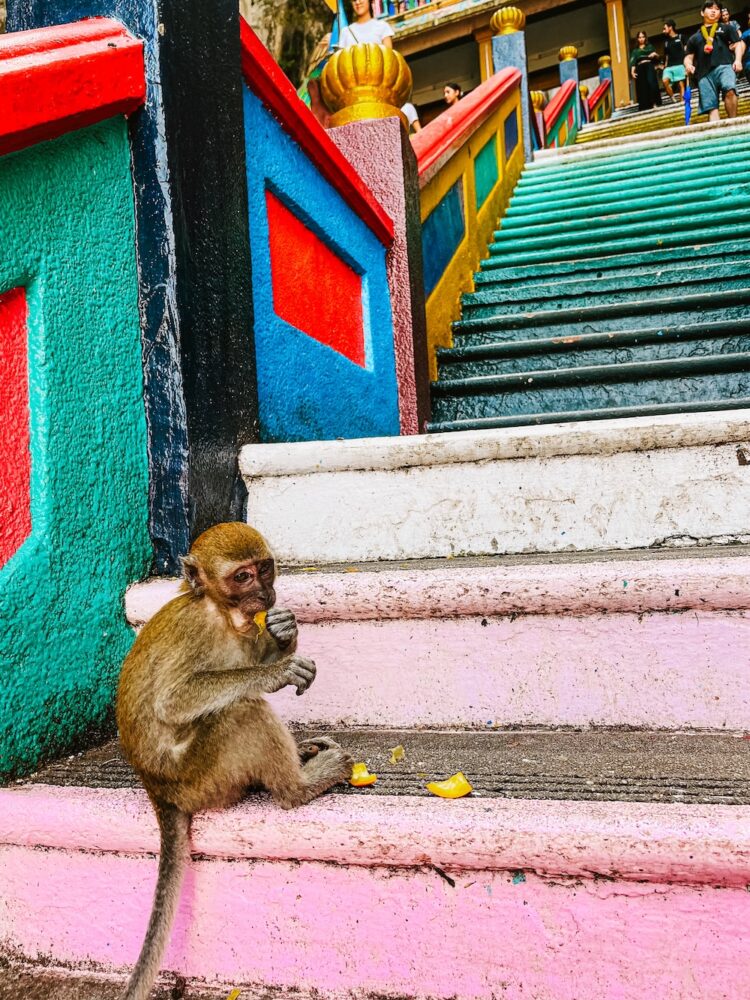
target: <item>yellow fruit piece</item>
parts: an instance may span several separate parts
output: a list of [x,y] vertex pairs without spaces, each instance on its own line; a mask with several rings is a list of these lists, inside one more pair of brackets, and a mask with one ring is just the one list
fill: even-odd
[[396,764],[405,758],[405,751],[402,745],[397,746],[389,749],[390,754],[391,754],[389,763]]
[[431,782],[426,785],[427,789],[433,794],[440,797],[453,799],[462,797],[468,794],[472,791],[472,786],[462,772],[458,772],[446,780],[439,782]]
[[260,611],[254,615],[254,621],[258,628],[261,634],[266,628],[267,611]]
[[353,765],[352,774],[349,780],[351,785],[358,787],[368,786],[374,784],[377,780],[377,775],[369,773],[366,763],[358,763]]

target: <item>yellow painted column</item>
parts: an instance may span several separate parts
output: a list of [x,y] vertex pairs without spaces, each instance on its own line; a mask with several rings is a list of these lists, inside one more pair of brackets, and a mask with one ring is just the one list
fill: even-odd
[[492,44],[493,33],[490,27],[474,30],[474,37],[478,46],[478,53],[481,83],[493,75],[494,71],[493,65]]
[[629,28],[624,5],[624,0],[605,0],[607,17],[610,51],[612,59],[612,71],[615,108],[631,103],[629,56]]

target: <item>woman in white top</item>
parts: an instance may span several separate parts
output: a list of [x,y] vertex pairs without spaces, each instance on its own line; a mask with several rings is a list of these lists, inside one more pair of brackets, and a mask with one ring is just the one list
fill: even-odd
[[360,44],[370,43],[379,44],[392,49],[393,28],[385,21],[373,18],[371,0],[353,0],[353,6],[355,17],[355,22],[344,29],[341,35],[338,48],[348,48]]

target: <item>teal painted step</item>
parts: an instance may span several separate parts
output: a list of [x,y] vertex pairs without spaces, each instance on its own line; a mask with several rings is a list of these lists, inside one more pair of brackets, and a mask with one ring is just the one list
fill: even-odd
[[[562,186],[560,191],[552,195],[531,190],[524,192],[517,189],[513,196],[502,220],[524,215],[543,207],[550,211],[562,211],[569,208],[588,207],[599,208],[604,200],[612,201],[621,197],[626,198],[633,196],[623,186],[622,181],[620,177],[616,181],[581,187],[568,185]],[[684,173],[680,180],[681,197],[701,198],[706,192],[707,183],[705,164]],[[636,193],[639,198],[657,197],[667,197],[674,205],[675,197],[674,179],[667,174],[647,183],[638,183]],[[750,154],[750,148],[733,162],[723,183],[740,185],[746,182],[746,164]],[[712,196],[713,192],[709,190],[707,195]]]
[[[712,293],[592,305],[579,305],[566,309],[549,309],[461,320],[453,324],[454,333],[461,336],[463,342],[487,343],[487,337],[502,340],[530,339],[535,332],[542,336],[550,336],[621,330],[644,324],[645,316],[649,327],[659,324],[673,326],[689,324],[697,318],[704,322],[742,320],[750,315],[750,286],[734,292],[725,302]],[[484,339],[469,341],[480,333]]]
[[552,247],[576,245],[584,233],[589,244],[598,240],[612,240],[629,237],[634,240],[646,236],[664,237],[676,233],[688,233],[704,228],[720,228],[731,224],[739,214],[737,206],[700,204],[691,214],[659,217],[649,210],[641,210],[609,216],[599,213],[590,215],[587,219],[575,219],[568,223],[538,224],[509,231],[496,231],[489,249],[493,255],[501,255],[508,251],[511,241],[515,252],[521,252],[525,249],[533,251]]
[[736,127],[721,134],[708,130],[692,137],[678,136],[671,140],[661,136],[649,141],[647,136],[635,137],[641,145],[613,143],[610,147],[598,150],[585,149],[566,155],[550,156],[526,165],[520,183],[537,185],[558,184],[576,174],[576,181],[601,171],[611,172],[615,169],[621,169],[629,174],[642,177],[662,167],[675,170],[675,152],[678,151],[680,165],[693,163],[705,158],[713,162],[725,155],[729,155],[746,147],[750,141],[750,127]]
[[609,256],[598,257],[595,261],[588,257],[577,256],[569,260],[556,262],[554,275],[550,276],[544,264],[511,265],[499,258],[486,258],[481,263],[481,269],[473,276],[476,289],[487,287],[510,287],[513,292],[525,282],[539,283],[545,275],[551,287],[562,281],[594,280],[605,277],[614,279],[620,275],[628,277],[650,268],[666,270],[675,262],[687,259],[698,267],[703,260],[713,264],[746,270],[750,267],[750,234],[747,239],[707,242],[678,247],[678,252],[672,247],[654,249],[646,251],[616,253]]
[[534,413],[554,412],[559,413],[635,405],[676,404],[688,402],[717,402],[750,397],[750,352],[738,354],[632,363],[540,370],[433,383],[433,422],[492,417],[518,417]]
[[[534,264],[555,264],[562,261],[611,256],[618,253],[641,252],[666,248],[689,248],[691,239],[696,237],[708,243],[711,236],[718,242],[723,242],[735,237],[746,239],[750,238],[750,221],[743,220],[731,225],[705,227],[698,233],[682,230],[669,233],[651,232],[637,236],[613,238],[581,241],[576,246],[576,234],[564,245],[557,245],[553,238],[546,238],[544,247],[530,248],[527,241],[511,241],[499,248],[497,244],[491,244],[490,251],[498,266],[516,266]],[[594,269],[600,265],[592,259],[588,265]],[[741,214],[735,210],[735,217]]]
[[[572,186],[569,181],[560,184],[560,189],[554,193],[554,205],[550,206],[550,194],[541,191],[532,184],[519,183],[514,192],[505,217],[519,214],[539,206],[540,200],[544,200],[547,205],[555,208],[569,206],[599,205],[602,197],[622,196],[624,189],[622,175],[620,171],[612,181],[598,181],[594,184]],[[659,195],[664,192],[675,198],[675,186],[674,171],[665,166],[664,171],[652,176],[641,174],[636,186],[636,193],[640,196]],[[707,169],[704,156],[699,162],[687,165],[680,163],[680,176],[679,191],[684,192],[696,192],[699,196],[706,190]],[[747,163],[750,156],[750,142],[747,148],[722,160],[722,172],[730,176],[724,179],[743,180],[747,170]]]
[[523,413],[502,417],[471,417],[453,420],[433,420],[426,425],[427,433],[438,433],[494,429],[498,428],[570,422],[576,422],[667,415],[677,413],[711,412],[750,408],[750,395],[729,400],[710,401],[700,400],[658,404],[614,406],[596,409],[590,408],[573,411],[559,411]]
[[[648,213],[651,219],[672,215],[682,215],[685,203],[675,204],[674,188],[663,188],[662,194],[646,196],[640,190],[637,197],[621,191],[618,197],[600,197],[596,203],[577,206],[556,203],[551,207],[542,201],[520,213],[508,214],[500,221],[500,228],[496,233],[520,235],[526,232],[564,230],[577,220],[587,223],[606,220],[616,216],[623,220],[636,217],[641,213]],[[695,195],[694,201],[700,203],[704,211],[710,211],[712,206],[718,206],[745,203],[750,195],[750,173],[747,182],[718,184],[712,189]],[[681,188],[682,197],[686,189]]]
[[673,328],[632,330],[550,338],[541,338],[438,350],[439,377],[441,381],[560,368],[568,368],[666,360],[670,358],[693,357],[750,352],[750,316],[746,322],[738,324],[702,324]]
[[[626,302],[636,299],[643,301],[687,293],[696,294],[707,290],[716,294],[732,293],[750,286],[750,274],[726,278],[727,269],[725,264],[682,267],[676,264],[664,269],[641,270],[628,276],[592,278],[564,281],[516,285],[512,289],[492,286],[479,288],[476,292],[464,294],[462,298],[462,316],[465,320],[516,314],[519,309],[568,309],[579,303],[589,306],[599,302],[613,303]],[[750,262],[744,262],[744,266],[750,271]]]

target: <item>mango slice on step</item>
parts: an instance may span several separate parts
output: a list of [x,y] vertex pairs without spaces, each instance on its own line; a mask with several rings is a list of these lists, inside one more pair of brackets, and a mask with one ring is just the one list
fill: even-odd
[[463,772],[458,772],[446,780],[439,782],[431,782],[426,785],[427,789],[433,794],[439,797],[453,799],[462,797],[468,794],[472,791],[472,786],[467,779]]
[[353,765],[352,774],[349,780],[350,784],[356,787],[368,786],[374,784],[377,780],[377,775],[369,773],[366,763],[357,763]]
[[259,634],[261,634],[265,631],[266,627],[267,611],[260,611],[254,615],[254,621],[259,630]]

